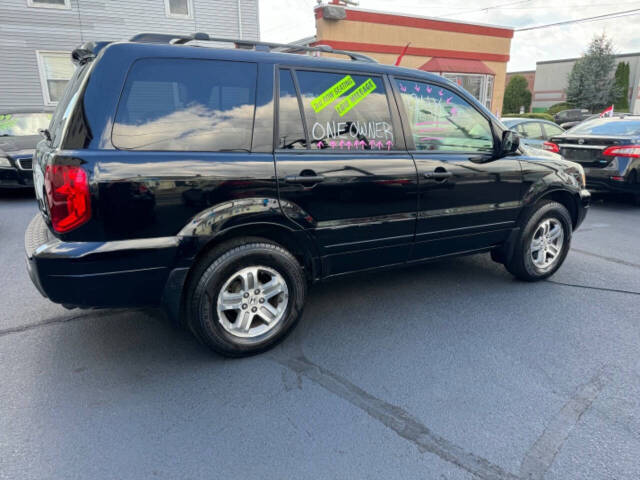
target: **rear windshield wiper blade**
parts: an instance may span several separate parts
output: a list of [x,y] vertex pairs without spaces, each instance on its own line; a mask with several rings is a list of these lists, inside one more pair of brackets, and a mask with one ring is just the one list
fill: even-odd
[[43,138],[50,142],[52,139],[51,134],[49,130],[45,128],[46,129],[39,129],[38,132]]

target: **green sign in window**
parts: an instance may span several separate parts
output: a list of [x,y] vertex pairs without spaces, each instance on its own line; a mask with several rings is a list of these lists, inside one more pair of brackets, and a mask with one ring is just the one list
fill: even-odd
[[329,105],[344,93],[353,87],[355,83],[351,76],[347,75],[338,82],[329,88],[317,97],[311,101],[311,105],[316,114]]
[[341,117],[344,115],[376,89],[376,83],[370,78],[364,82],[355,90],[345,98],[337,104],[334,107]]

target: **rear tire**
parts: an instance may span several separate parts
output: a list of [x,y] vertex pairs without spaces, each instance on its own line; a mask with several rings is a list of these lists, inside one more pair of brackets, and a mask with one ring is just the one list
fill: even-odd
[[279,245],[266,239],[251,237],[242,237],[224,244],[212,250],[197,263],[190,278],[186,294],[186,322],[192,332],[200,341],[213,350],[225,356],[240,357],[260,353],[276,345],[293,329],[302,314],[306,293],[306,285],[303,269],[293,255]]
[[517,240],[512,257],[505,265],[506,269],[517,278],[527,281],[538,281],[549,277],[557,271],[564,261],[570,248],[572,229],[572,223],[570,214],[562,204],[552,201],[545,201],[536,206],[523,221],[523,227]]

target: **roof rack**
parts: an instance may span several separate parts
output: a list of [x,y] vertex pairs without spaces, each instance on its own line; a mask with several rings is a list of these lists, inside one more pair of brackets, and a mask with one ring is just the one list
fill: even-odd
[[137,34],[129,39],[130,42],[141,43],[163,43],[177,45],[182,45],[194,41],[218,42],[231,43],[235,44],[236,48],[247,49],[253,49],[257,51],[267,51],[278,50],[283,53],[293,53],[298,51],[328,53],[349,56],[352,60],[373,63],[379,63],[374,59],[365,55],[348,51],[334,49],[327,45],[319,45],[312,47],[302,45],[277,43],[238,39],[211,37],[206,33],[201,32],[197,32],[191,35],[176,35],[157,33],[143,33]]

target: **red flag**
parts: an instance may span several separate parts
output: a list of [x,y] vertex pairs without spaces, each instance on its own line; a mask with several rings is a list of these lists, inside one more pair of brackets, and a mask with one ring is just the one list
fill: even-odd
[[403,49],[401,53],[394,64],[395,66],[399,66],[402,59],[406,53],[410,45],[410,41]]
[[611,105],[611,106],[607,108],[599,114],[600,118],[607,117],[613,117],[614,113],[614,105]]

